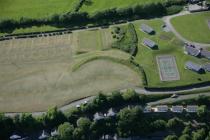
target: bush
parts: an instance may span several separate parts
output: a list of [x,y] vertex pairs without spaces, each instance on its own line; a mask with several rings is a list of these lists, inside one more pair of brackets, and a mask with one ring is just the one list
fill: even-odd
[[167,10],[167,14],[170,15],[178,13],[183,10],[183,7],[181,6],[173,5],[175,6],[168,7]]

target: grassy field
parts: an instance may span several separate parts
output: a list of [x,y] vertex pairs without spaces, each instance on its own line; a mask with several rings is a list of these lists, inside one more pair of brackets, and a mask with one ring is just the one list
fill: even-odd
[[59,36],[13,40],[0,42],[0,108],[0,112],[16,112],[39,111],[46,110],[50,107],[57,105],[60,106],[68,103],[74,100],[88,96],[97,94],[100,90],[106,93],[115,90],[127,88],[141,85],[140,75],[127,66],[105,59],[100,59],[89,62],[79,67],[76,71],[72,71],[72,67],[80,62],[95,56],[113,57],[118,59],[129,60],[129,55],[118,50],[114,50],[100,51],[96,48],[87,53],[76,55],[78,46],[75,32],[71,34]]
[[[142,65],[146,73],[148,80],[148,86],[153,87],[165,87],[178,86],[185,85],[202,82],[207,81],[209,81],[210,77],[210,73],[202,74],[198,74],[189,70],[185,69],[184,68],[185,62],[189,60],[201,64],[209,61],[205,59],[201,59],[187,55],[184,54],[183,49],[183,43],[178,40],[171,32],[167,33],[162,30],[161,25],[163,24],[162,20],[158,19],[155,20],[145,20],[137,21],[134,23],[139,39],[139,50],[137,55],[135,59],[141,65]],[[158,67],[156,61],[156,56],[158,56],[159,55],[171,55],[175,56],[179,71],[181,79],[177,81],[165,82],[161,82],[159,75]],[[158,49],[156,50],[152,50],[147,47],[142,45],[142,39],[146,37],[154,41],[158,44]],[[156,30],[156,34],[154,35],[146,35],[148,34],[142,32],[139,27],[141,23],[145,23],[151,26],[152,27]]]
[[128,0],[130,1],[122,0],[92,0],[92,3],[84,4],[80,10],[80,11],[87,12],[91,14],[93,14],[95,12],[106,10],[112,8],[124,8],[130,6],[132,6],[138,4],[143,4],[141,5],[147,4],[153,2],[157,2],[166,1],[164,0],[145,0],[147,1],[143,0]]
[[15,19],[20,19],[21,17],[36,18],[43,18],[49,16],[53,14],[58,14],[67,12],[71,11],[78,0],[0,0],[0,20],[2,19],[6,19],[10,18]]
[[208,20],[210,20],[210,12],[201,12],[203,13],[199,13],[188,15],[182,16],[173,18],[171,21],[176,30],[185,38],[192,41],[196,42],[205,43],[209,43],[210,45],[210,27],[208,27]]

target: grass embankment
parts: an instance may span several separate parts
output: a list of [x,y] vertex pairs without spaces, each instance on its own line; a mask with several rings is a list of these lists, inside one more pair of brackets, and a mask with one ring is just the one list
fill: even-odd
[[140,4],[144,5],[147,4],[155,2],[161,2],[166,0],[145,0],[147,1],[143,0],[128,0],[130,1],[120,0],[92,0],[92,2],[84,4],[81,8],[80,11],[85,12],[91,13],[90,14],[90,15],[96,12],[101,11],[102,11],[113,8],[124,8],[135,5]]
[[[134,24],[136,28],[137,33],[139,40],[138,47],[138,51],[137,55],[135,59],[144,69],[146,73],[149,88],[150,87],[173,87],[187,85],[209,81],[210,77],[210,73],[203,74],[199,74],[191,71],[184,68],[186,60],[187,61],[192,61],[201,64],[208,62],[208,60],[203,58],[201,59],[184,54],[183,45],[183,43],[178,40],[171,32],[167,33],[162,30],[163,21],[159,19],[155,19],[157,20],[144,20],[136,21]],[[181,79],[177,81],[165,82],[161,82],[160,80],[158,68],[156,61],[156,56],[161,55],[172,55],[176,57],[176,62],[178,66],[178,69],[180,73],[180,77]],[[154,41],[158,44],[158,49],[156,50],[149,49],[149,48],[142,45],[142,41],[145,37],[150,39]],[[140,30],[140,27],[141,23],[145,23],[149,25],[154,28],[156,32],[155,35],[148,35]]]
[[78,0],[0,0],[0,20],[3,19],[14,19],[18,20],[22,17],[31,18],[44,18],[50,16],[54,14],[60,14],[65,13],[71,11],[74,7]]
[[202,43],[209,43],[210,45],[210,24],[208,27],[208,21],[210,21],[210,12],[202,12],[200,13],[199,13],[187,15],[182,16],[173,18],[171,21],[176,30],[185,38],[191,41]]

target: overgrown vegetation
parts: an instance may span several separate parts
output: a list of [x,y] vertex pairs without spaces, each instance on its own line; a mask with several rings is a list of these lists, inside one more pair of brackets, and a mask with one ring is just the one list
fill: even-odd
[[113,38],[116,38],[117,41],[112,44],[113,49],[114,48],[117,48],[122,50],[126,52],[128,52],[133,56],[135,56],[137,52],[138,38],[134,27],[132,23],[129,23],[128,26],[123,27],[119,28],[121,27],[114,27],[114,31],[112,32],[113,34]]

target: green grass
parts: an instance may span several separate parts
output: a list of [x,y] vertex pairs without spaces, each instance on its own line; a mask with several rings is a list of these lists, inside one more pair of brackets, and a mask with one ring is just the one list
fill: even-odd
[[84,4],[81,9],[80,11],[87,12],[91,14],[93,14],[95,12],[106,10],[112,8],[124,8],[129,6],[133,6],[137,4],[143,4],[141,5],[147,4],[153,2],[157,2],[166,1],[164,0],[92,0],[92,3],[90,4]]
[[100,31],[101,30],[93,30],[91,31],[84,31],[78,32],[78,52],[85,52],[97,50],[101,50],[103,48],[102,45],[103,45],[102,42]]
[[[197,63],[201,64],[209,61],[205,59],[201,59],[187,55],[184,54],[183,49],[183,44],[171,33],[167,33],[163,32],[161,26],[163,23],[163,21],[159,19],[155,19],[157,20],[145,20],[137,21],[133,24],[135,25],[139,40],[138,46],[139,48],[138,53],[135,59],[141,65],[142,65],[146,73],[147,78],[149,87],[170,87],[181,86],[185,85],[198,83],[206,81],[209,81],[210,77],[210,73],[202,74],[198,74],[189,70],[184,69],[185,62],[190,60]],[[180,77],[181,79],[177,81],[165,82],[161,82],[160,80],[158,68],[156,61],[156,56],[159,55],[174,55],[176,58],[176,62],[178,66],[178,69],[180,73]],[[152,50],[147,47],[146,47],[141,44],[144,37],[145,37],[149,38],[157,43],[159,48],[158,50]],[[156,30],[156,34],[154,35],[147,35],[147,34],[140,31],[139,27],[141,23],[145,23],[151,26]],[[198,80],[199,77],[202,81]]]
[[182,16],[173,18],[171,21],[176,30],[185,38],[192,41],[196,42],[205,43],[209,43],[210,45],[210,29],[208,26],[208,25],[207,21],[210,20],[210,12],[201,12],[203,13],[199,13],[188,15]]
[[54,14],[58,14],[65,13],[71,11],[78,0],[0,0],[0,20],[3,19],[20,19],[21,17],[36,18],[42,18],[53,15]]

